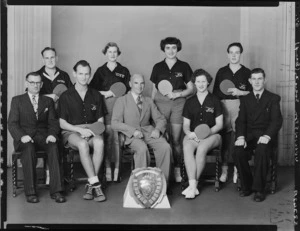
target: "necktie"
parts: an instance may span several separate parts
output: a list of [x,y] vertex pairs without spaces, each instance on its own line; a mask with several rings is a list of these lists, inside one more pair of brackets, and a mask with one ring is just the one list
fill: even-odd
[[256,94],[256,98],[258,104],[259,102],[259,94]]
[[137,98],[137,104],[140,114],[142,110],[142,102],[140,94]]
[[38,107],[38,104],[36,100],[36,96],[34,95],[32,95],[32,102],[35,114],[36,114],[36,118],[38,119],[38,109],[37,111]]

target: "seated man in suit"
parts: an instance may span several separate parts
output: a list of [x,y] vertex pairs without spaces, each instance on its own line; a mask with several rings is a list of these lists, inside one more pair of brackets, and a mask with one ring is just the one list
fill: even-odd
[[[265,81],[266,83],[264,69],[256,68],[251,71],[251,76],[249,81],[253,89],[249,94],[241,98],[240,111],[236,123],[236,139],[235,143],[234,156],[241,182],[241,190],[240,195],[241,197],[248,196],[254,191],[255,192],[254,199],[257,202],[262,202],[265,198],[265,189],[269,164],[269,160],[273,145],[277,142],[276,136],[282,125],[283,120],[280,108],[280,96],[279,96],[264,89]],[[255,155],[254,172],[253,176],[248,162],[249,158],[249,151],[251,151],[255,149]]]
[[[75,85],[71,87],[61,95],[58,105],[58,110],[60,126],[63,130],[62,135],[63,142],[65,146],[79,151],[80,159],[84,169],[88,177],[88,183],[86,186],[86,192],[83,197],[86,200],[94,200],[98,202],[106,201],[106,198],[102,191],[100,181],[99,183],[98,174],[103,161],[103,152],[104,144],[102,135],[96,134],[90,129],[89,129],[84,126],[98,122],[96,121],[103,123],[106,112],[104,105],[103,96],[96,90],[88,87],[88,82],[91,75],[91,68],[88,62],[84,60],[79,60],[73,68],[73,74],[76,81]],[[90,156],[90,148],[93,148],[93,157]]]
[[36,177],[36,160],[35,156],[36,150],[45,150],[47,154],[50,174],[50,190],[51,198],[55,200],[58,203],[62,203],[66,201],[65,197],[62,195],[63,187],[60,169],[58,148],[57,144],[58,136],[60,130],[58,120],[55,112],[53,100],[45,96],[39,94],[42,84],[41,76],[38,73],[32,72],[26,75],[26,81],[27,93],[12,98],[11,107],[8,120],[8,128],[14,140],[14,146],[16,151],[22,151],[21,160],[24,176],[24,188],[25,194],[29,203],[38,203],[39,201],[36,191],[35,183]]
[[[131,90],[124,96],[117,99],[113,109],[112,122],[111,122],[113,130],[121,132],[125,135],[125,144],[129,146],[134,152],[134,160],[136,168],[147,167],[150,163],[150,156],[147,145],[154,149],[154,153],[157,167],[161,169],[165,176],[167,184],[169,179],[171,158],[172,154],[171,147],[161,135],[165,132],[167,122],[164,116],[159,111],[151,98],[149,97],[142,96],[145,84],[144,77],[139,74],[134,74],[131,78],[129,83]],[[155,122],[155,128],[151,124],[151,119]],[[168,188],[166,193],[172,193]]]

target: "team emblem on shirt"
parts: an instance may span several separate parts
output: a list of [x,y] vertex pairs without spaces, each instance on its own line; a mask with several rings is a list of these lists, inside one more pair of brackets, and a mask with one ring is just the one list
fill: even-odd
[[57,82],[64,83],[66,82],[63,80],[57,80]]
[[126,76],[124,74],[116,73],[115,74],[115,75],[121,78],[124,78]]
[[96,106],[97,105],[91,104],[92,108],[91,106],[91,110],[96,110]]
[[179,72],[175,72],[175,77],[183,77],[183,73]]
[[239,89],[244,90],[246,90],[246,85],[244,84],[240,84]]
[[206,112],[214,113],[214,108],[210,107],[207,107],[206,105]]

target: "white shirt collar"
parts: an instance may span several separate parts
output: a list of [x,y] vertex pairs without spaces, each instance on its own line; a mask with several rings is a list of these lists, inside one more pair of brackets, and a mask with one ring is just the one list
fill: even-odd
[[[34,95],[28,92],[29,97],[31,102],[32,102],[32,96]],[[39,96],[39,94],[36,94],[35,97],[37,102],[38,102]]]
[[259,92],[255,91],[257,92],[253,91],[255,98],[258,93],[259,95],[259,99],[260,99],[264,91],[264,88],[263,90]]
[[[135,93],[131,91],[131,93],[135,101],[136,103],[137,101],[137,99],[139,95],[138,95]],[[141,101],[142,99],[142,94],[141,96]]]

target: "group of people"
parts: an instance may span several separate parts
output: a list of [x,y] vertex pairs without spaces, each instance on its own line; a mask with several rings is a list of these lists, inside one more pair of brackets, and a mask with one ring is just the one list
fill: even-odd
[[[12,98],[8,122],[8,128],[14,140],[15,150],[22,152],[21,158],[24,174],[24,190],[28,202],[33,203],[40,202],[35,187],[36,150],[46,150],[50,176],[50,195],[57,203],[64,203],[65,199],[60,164],[59,141],[65,146],[79,151],[80,159],[88,179],[83,199],[100,202],[106,200],[98,176],[99,170],[105,160],[106,181],[117,181],[119,176],[119,154],[118,131],[125,135],[125,144],[134,151],[134,168],[147,167],[150,163],[149,147],[153,149],[156,165],[163,172],[167,182],[167,195],[172,193],[170,183],[172,176],[177,183],[181,181],[180,167],[183,154],[189,185],[182,193],[187,199],[192,199],[199,195],[198,181],[205,166],[207,152],[215,148],[222,147],[222,159],[223,163],[220,181],[225,182],[228,177],[228,163],[232,155],[236,167],[234,177],[239,174],[241,182],[240,197],[248,196],[254,192],[254,201],[264,201],[270,153],[278,132],[282,124],[282,116],[280,110],[280,96],[265,90],[266,75],[263,69],[257,67],[251,71],[240,63],[240,57],[244,47],[239,43],[231,43],[227,49],[229,64],[219,69],[216,76],[212,94],[207,90],[213,79],[210,74],[203,69],[192,70],[188,63],[178,59],[177,54],[182,48],[181,41],[173,36],[161,40],[160,47],[166,59],[154,65],[150,78],[153,83],[153,91],[151,97],[144,96],[145,78],[140,74],[130,75],[129,70],[116,61],[121,52],[117,44],[109,42],[102,51],[107,58],[107,62],[97,69],[91,80],[91,65],[85,60],[78,61],[72,69],[75,82],[73,86],[68,74],[56,67],[57,55],[55,49],[48,47],[41,52],[45,65],[38,71],[27,74],[26,79],[27,93]],[[208,124],[210,131],[208,137],[199,140],[194,129],[201,124]],[[110,88],[113,84],[121,81],[126,87],[126,93],[118,98]],[[99,122],[105,124],[105,133],[96,135],[87,125]],[[165,95],[160,92],[158,85],[163,80],[167,80],[171,83],[173,90]],[[228,89],[228,94],[224,94],[220,89],[220,84],[224,79],[231,80],[235,86]],[[249,150],[255,150],[255,162],[253,176],[249,164]],[[59,96],[53,93],[53,89],[59,84],[64,84],[68,89]],[[113,171],[111,162],[115,162]],[[164,138],[167,132],[169,139]]]

